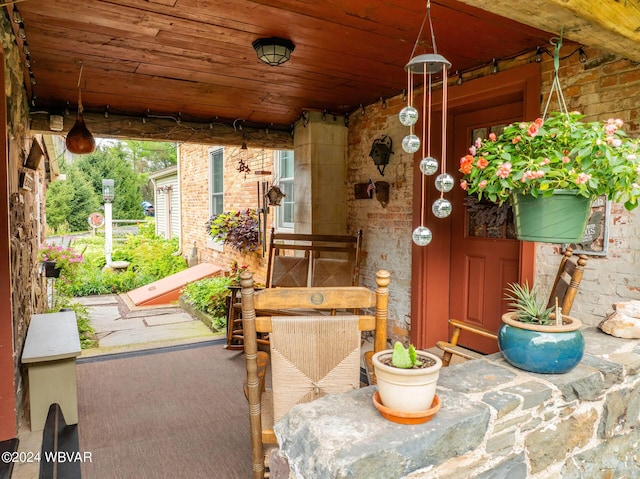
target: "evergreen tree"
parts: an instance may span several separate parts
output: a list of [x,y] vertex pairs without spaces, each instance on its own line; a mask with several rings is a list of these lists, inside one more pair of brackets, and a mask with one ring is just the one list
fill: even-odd
[[134,172],[131,165],[129,153],[122,142],[102,145],[93,153],[82,157],[77,165],[89,178],[94,190],[102,197],[102,179],[114,179],[115,197],[113,203],[113,219],[141,219],[144,215],[141,207],[142,199],[141,189],[146,181],[142,176]]

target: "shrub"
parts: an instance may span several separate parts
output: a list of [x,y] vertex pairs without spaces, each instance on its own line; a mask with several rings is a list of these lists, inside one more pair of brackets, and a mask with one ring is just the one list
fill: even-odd
[[231,279],[227,277],[212,277],[190,283],[184,288],[183,293],[186,299],[197,309],[213,317],[214,319],[214,327],[219,330],[225,327],[227,314],[226,303],[226,299],[230,294],[228,287],[231,283]]

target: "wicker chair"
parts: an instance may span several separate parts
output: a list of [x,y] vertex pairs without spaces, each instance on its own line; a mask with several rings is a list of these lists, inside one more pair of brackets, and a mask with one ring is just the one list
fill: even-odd
[[[548,307],[555,306],[557,300],[562,309],[562,314],[569,314],[571,310],[583,276],[585,266],[588,258],[584,255],[574,255],[572,248],[567,248],[561,259],[548,302]],[[479,326],[455,319],[450,319],[449,324],[452,329],[451,335],[448,341],[437,341],[437,347],[444,351],[442,361],[444,366],[448,366],[454,354],[467,360],[481,358],[482,354],[458,344],[460,334],[464,331],[497,340],[497,333],[486,329]]]
[[[268,288],[256,292],[253,287],[252,273],[242,273],[242,315],[247,375],[245,390],[249,404],[252,455],[254,479],[262,479],[267,469],[265,457],[273,447],[277,447],[277,441],[272,426],[295,404],[314,400],[328,393],[342,392],[360,387],[362,331],[375,331],[374,352],[386,348],[386,337],[389,273],[385,271],[378,271],[376,292],[364,287],[328,287]],[[282,310],[317,310],[318,314],[311,316],[270,316],[256,317],[256,311]],[[259,333],[269,333],[269,356],[264,350],[258,350],[258,337]],[[266,367],[270,364],[272,389],[265,388]],[[354,309],[371,311],[368,315],[351,314]]]

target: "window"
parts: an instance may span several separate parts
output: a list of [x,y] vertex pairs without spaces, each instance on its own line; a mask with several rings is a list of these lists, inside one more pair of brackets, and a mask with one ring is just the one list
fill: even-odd
[[276,181],[280,189],[286,196],[282,199],[281,204],[276,210],[276,215],[277,229],[294,229],[294,152],[290,150],[275,151],[275,163]]
[[223,193],[223,188],[224,184],[223,179],[223,148],[217,148],[209,150],[210,160],[209,170],[210,172],[210,193],[211,197],[210,204],[210,215],[212,216],[220,214],[224,212]]

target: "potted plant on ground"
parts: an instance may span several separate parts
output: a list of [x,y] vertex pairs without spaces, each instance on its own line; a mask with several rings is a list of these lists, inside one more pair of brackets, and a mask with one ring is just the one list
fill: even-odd
[[501,317],[503,322],[498,331],[498,342],[500,350],[507,361],[514,366],[527,371],[539,373],[565,373],[575,367],[583,357],[585,343],[581,330],[582,324],[580,320],[562,314],[560,308],[546,307],[542,301],[538,299],[536,288],[529,288],[528,284],[522,285],[513,282],[508,288],[506,298],[511,301],[510,305],[512,310]]
[[[522,240],[543,241],[557,243],[572,243],[581,240],[589,214],[591,201],[600,196],[621,203],[629,210],[636,208],[640,197],[640,151],[638,139],[629,139],[622,130],[623,121],[619,119],[586,123],[581,121],[583,115],[577,112],[560,112],[529,122],[519,122],[506,126],[500,136],[492,133],[485,139],[477,139],[460,162],[460,170],[464,175],[460,186],[472,195],[501,204],[509,200],[514,208],[517,237]],[[527,216],[531,207],[534,215],[531,219]],[[568,217],[561,216],[567,206]],[[554,203],[554,199],[560,199],[560,207]]]
[[435,391],[442,363],[439,357],[426,351],[417,351],[413,345],[406,348],[399,342],[395,342],[393,350],[378,351],[372,358],[378,389],[374,395],[374,403],[384,417],[395,422],[415,424],[428,421],[439,408],[440,404]]

